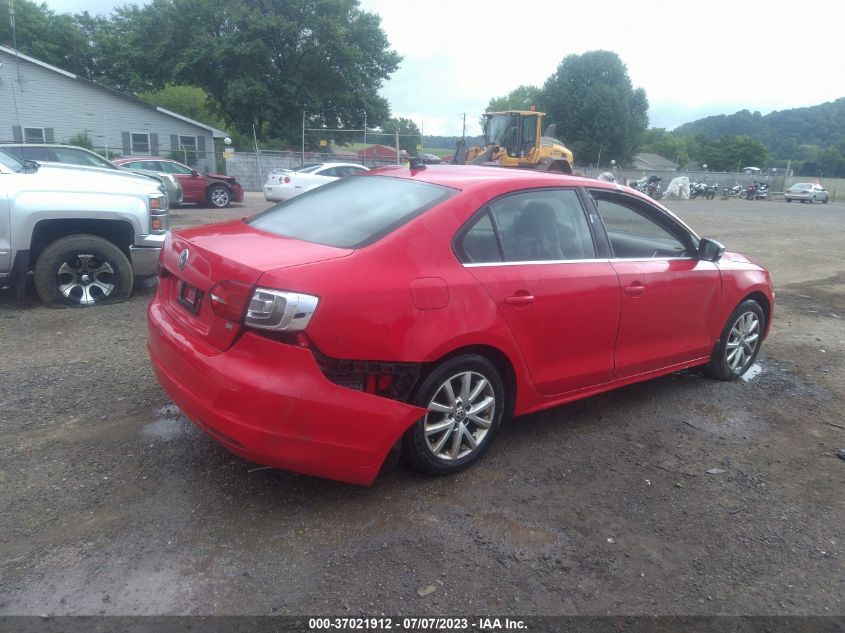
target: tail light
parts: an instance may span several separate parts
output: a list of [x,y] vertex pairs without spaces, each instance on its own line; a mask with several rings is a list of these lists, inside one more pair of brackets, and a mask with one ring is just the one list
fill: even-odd
[[257,288],[252,296],[246,315],[245,324],[258,329],[291,332],[302,331],[307,327],[319,301],[317,297],[307,294],[263,288]]
[[286,176],[282,179],[284,183],[285,184],[289,184],[291,181],[290,177]]
[[215,285],[209,292],[209,298],[213,312],[220,317],[233,322],[242,322],[253,294],[253,286],[233,281],[224,281]]

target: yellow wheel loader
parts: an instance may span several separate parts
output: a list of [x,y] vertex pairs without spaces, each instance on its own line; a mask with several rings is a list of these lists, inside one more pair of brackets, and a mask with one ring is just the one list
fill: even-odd
[[533,111],[508,110],[510,111],[485,113],[485,147],[466,148],[460,140],[451,164],[467,164],[512,167],[572,174],[573,154],[562,142],[553,138],[555,125],[550,125],[542,135],[541,126],[544,113]]

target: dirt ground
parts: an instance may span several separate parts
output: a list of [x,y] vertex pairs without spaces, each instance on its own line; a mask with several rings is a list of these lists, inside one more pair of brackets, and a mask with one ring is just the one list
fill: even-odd
[[[365,489],[263,468],[231,456],[178,413],[156,383],[145,352],[145,308],[153,291],[142,288],[125,304],[84,310],[48,310],[31,295],[21,303],[10,290],[0,295],[0,614],[566,614],[845,614],[845,462],[835,452],[845,447],[845,204],[814,205],[718,200],[667,203],[696,230],[754,258],[771,269],[778,292],[774,326],[758,361],[762,371],[753,379],[725,385],[690,370],[510,422],[483,461],[459,476],[432,480],[401,466]],[[264,205],[254,193],[243,206],[225,212],[177,209],[176,226],[244,215]]]

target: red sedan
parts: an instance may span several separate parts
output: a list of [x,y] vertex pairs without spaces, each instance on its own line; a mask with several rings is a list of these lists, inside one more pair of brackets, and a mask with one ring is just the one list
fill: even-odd
[[631,189],[590,179],[484,167],[432,166],[416,169],[396,166],[341,179],[243,220],[172,233],[162,251],[160,286],[149,308],[149,351],[161,386],[190,419],[229,450],[250,460],[288,470],[361,484],[371,483],[387,460],[398,451],[418,469],[431,474],[454,473],[476,461],[491,445],[504,417],[519,416],[700,364],[715,378],[733,380],[749,370],[770,327],[774,298],[769,272],[712,240],[701,238],[664,207]]
[[236,178],[220,174],[208,173],[202,174],[198,170],[171,159],[152,156],[151,157],[119,158],[113,160],[114,163],[125,168],[169,173],[177,178],[183,190],[183,202],[222,208],[229,206],[231,202],[242,202],[244,197],[244,191],[242,186]]

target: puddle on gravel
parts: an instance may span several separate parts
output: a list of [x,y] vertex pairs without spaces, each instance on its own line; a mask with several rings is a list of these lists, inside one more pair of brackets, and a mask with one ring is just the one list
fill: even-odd
[[185,418],[174,404],[168,404],[157,409],[154,413],[154,420],[143,427],[140,431],[142,435],[155,438],[166,441],[172,440],[180,437],[184,435],[189,431],[190,425],[189,421]]
[[742,380],[747,382],[752,380],[762,372],[762,367],[757,364],[753,364],[741,377]]

